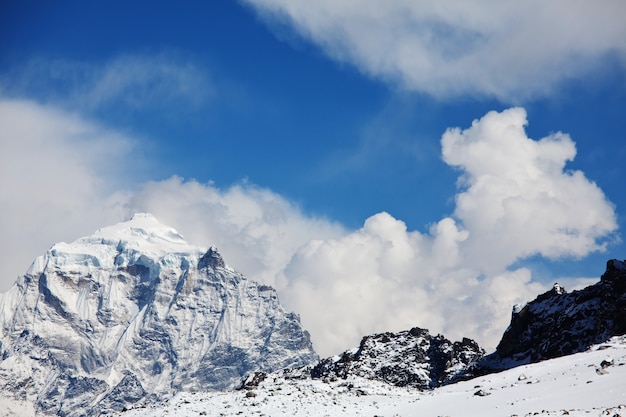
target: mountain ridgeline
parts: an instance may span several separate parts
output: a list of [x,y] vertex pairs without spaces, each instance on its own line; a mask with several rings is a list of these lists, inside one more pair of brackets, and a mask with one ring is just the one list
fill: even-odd
[[351,377],[363,377],[401,387],[413,387],[421,390],[434,388],[527,364],[581,352],[612,337],[626,334],[626,261],[610,260],[600,282],[580,290],[569,293],[562,286],[555,284],[553,288],[525,305],[514,307],[510,326],[506,330],[495,352],[487,356],[473,339],[465,338],[461,341],[452,342],[441,335],[432,336],[426,329],[414,328],[408,331],[393,333],[388,332],[364,337],[358,348],[349,350],[337,356],[323,359],[315,365],[280,371],[270,375],[258,372],[249,376],[242,384],[243,389],[255,389],[266,379],[320,379],[324,381],[347,380]]
[[494,353],[488,355],[471,339],[454,342],[419,327],[396,333],[389,332],[365,336],[358,347],[320,361],[297,315],[284,311],[273,288],[253,282],[229,267],[215,248],[203,249],[188,244],[174,229],[162,225],[150,214],[136,214],[130,221],[98,230],[94,234],[69,244],[59,243],[37,259],[8,292],[0,295],[0,398],[31,405],[33,413],[66,416],[107,414],[147,402],[159,403],[180,392],[258,388],[265,379],[313,379],[332,381],[365,378],[396,386],[427,390],[511,367],[583,351],[589,346],[626,333],[626,263],[616,260],[609,261],[599,283],[569,294],[559,285],[524,306],[514,308],[511,323]]
[[584,351],[591,345],[601,343],[612,337],[626,334],[626,261],[608,260],[605,272],[597,283],[580,290],[569,293],[560,284],[555,284],[553,288],[525,305],[514,307],[510,325],[506,330],[494,353],[484,358],[473,366],[473,372],[483,374],[505,369],[524,364],[537,362]]
[[227,266],[215,248],[204,250],[189,245],[173,229],[160,225],[151,215],[137,215],[128,222],[100,230],[93,235],[70,244],[58,243],[35,261],[28,271],[0,301],[1,338],[0,343],[0,388],[16,398],[33,401],[36,413],[59,415],[93,415],[123,409],[143,398],[165,399],[179,391],[228,389],[238,385],[245,374],[255,370],[269,371],[313,363],[317,359],[308,334],[302,327],[297,315],[285,311],[280,305],[275,290],[247,279]]

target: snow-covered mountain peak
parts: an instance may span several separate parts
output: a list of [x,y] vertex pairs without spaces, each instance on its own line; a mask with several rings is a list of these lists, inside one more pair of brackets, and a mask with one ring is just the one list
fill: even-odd
[[39,414],[88,415],[122,408],[147,396],[164,399],[176,392],[227,388],[237,385],[246,373],[255,370],[272,371],[286,367],[306,365],[318,359],[312,348],[309,335],[301,326],[297,315],[284,311],[274,289],[250,280],[228,267],[214,246],[207,250],[188,244],[176,230],[161,224],[150,214],[138,214],[128,221],[100,229],[93,234],[70,243],[58,243],[36,260],[10,291],[0,296],[0,390],[31,400]]
[[192,253],[203,250],[190,244],[173,228],[162,224],[151,214],[147,213],[135,213],[130,220],[107,227],[99,229],[90,236],[78,240],[77,243],[91,244],[98,241],[115,243],[122,242],[127,247],[135,249],[140,249],[144,252],[165,253]]
[[[70,243],[61,242],[54,244],[48,252],[34,261],[27,273],[33,275],[39,274],[47,267],[53,265],[60,269],[69,268],[73,274],[88,274],[95,268],[113,269],[135,264],[140,264],[149,268],[162,263],[181,262],[180,257],[187,257],[196,258],[208,253],[206,249],[189,244],[174,228],[162,224],[150,213],[136,213],[131,219],[114,225],[98,229],[93,234],[78,239]],[[215,247],[208,249],[213,255],[221,258]],[[234,271],[226,266],[222,261],[222,267]]]

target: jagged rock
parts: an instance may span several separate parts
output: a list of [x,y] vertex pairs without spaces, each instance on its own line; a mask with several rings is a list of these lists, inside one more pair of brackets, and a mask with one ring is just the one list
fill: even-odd
[[224,268],[225,264],[221,256],[215,247],[211,247],[203,256],[198,263],[198,269],[201,269],[209,267],[214,269],[217,268]]
[[474,340],[465,338],[460,342],[452,342],[441,335],[431,336],[427,329],[415,328],[410,330],[393,333],[388,332],[364,337],[361,342],[359,348],[347,351],[337,357],[324,359],[312,368],[310,373],[312,378],[331,380],[335,378],[345,379],[352,375],[385,382],[397,386],[408,386],[420,389],[428,389],[451,382],[464,375],[464,371],[469,364],[482,357],[485,353]]
[[272,288],[249,280],[226,265],[216,248],[206,250],[189,245],[175,230],[160,224],[152,216],[139,214],[128,222],[102,229],[71,244],[59,243],[38,259],[8,292],[0,296],[0,386],[2,394],[32,401],[38,413],[73,416],[120,410],[146,397],[164,399],[177,392],[233,388],[247,372],[256,370],[268,372],[288,367],[306,365],[319,359],[312,349],[309,334],[301,327],[298,315],[285,312]]
[[614,360],[603,360],[600,365],[602,369],[603,368],[604,369],[614,365]]
[[477,390],[479,391],[474,392],[474,396],[478,396],[482,397],[487,396],[492,394],[488,392],[481,389]]
[[610,260],[600,282],[578,291],[567,293],[558,283],[549,291],[541,295],[521,308],[514,309],[510,325],[504,334],[494,353],[484,358],[474,369],[477,373],[482,374],[527,363],[531,363],[583,351],[593,344],[601,343],[613,336],[626,334],[626,264],[618,260]]
[[256,371],[247,376],[243,381],[240,389],[245,389],[249,390],[258,387],[260,383],[264,381],[267,377],[267,373],[265,372]]

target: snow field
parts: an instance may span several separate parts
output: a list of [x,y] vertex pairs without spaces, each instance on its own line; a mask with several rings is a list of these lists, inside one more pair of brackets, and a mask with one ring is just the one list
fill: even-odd
[[357,378],[326,383],[318,380],[286,380],[269,376],[257,390],[228,392],[180,393],[165,404],[144,404],[119,415],[125,417],[156,416],[205,416],[216,417],[257,416],[261,417],[300,416],[322,417],[331,416],[372,416],[399,417],[422,416],[476,417],[545,416],[626,416],[626,336],[621,336],[591,348],[586,352],[520,367],[451,385],[427,392],[392,387],[386,384]]

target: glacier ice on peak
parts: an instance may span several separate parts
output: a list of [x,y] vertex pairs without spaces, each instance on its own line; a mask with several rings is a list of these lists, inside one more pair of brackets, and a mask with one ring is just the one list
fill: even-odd
[[298,316],[283,309],[274,290],[249,280],[226,265],[214,246],[207,250],[188,244],[176,230],[161,224],[150,214],[136,214],[131,220],[97,230],[94,234],[69,243],[58,243],[33,263],[29,269],[0,300],[0,388],[32,400],[38,412],[63,415],[96,414],[107,409],[116,410],[150,395],[165,399],[174,392],[228,388],[237,384],[245,373],[255,370],[272,370],[308,364],[317,359],[307,332],[301,327]]

